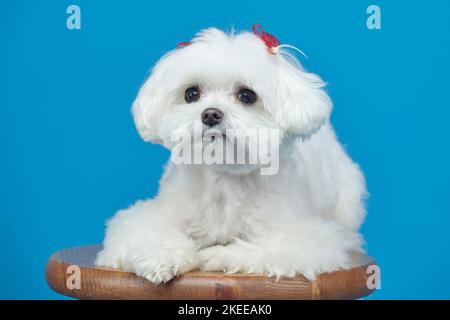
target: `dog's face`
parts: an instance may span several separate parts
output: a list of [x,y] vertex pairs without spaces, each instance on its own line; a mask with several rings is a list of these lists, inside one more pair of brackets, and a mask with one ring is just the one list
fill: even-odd
[[[201,32],[188,46],[174,50],[163,57],[154,68],[149,78],[142,87],[133,105],[132,111],[138,131],[144,140],[161,144],[170,149],[174,148],[173,132],[182,129],[191,132],[194,140],[212,143],[211,135],[218,132],[223,135],[225,143],[229,143],[226,136],[227,130],[256,130],[279,129],[281,139],[287,135],[309,136],[328,119],[331,109],[331,103],[323,88],[324,84],[318,76],[304,71],[301,67],[291,63],[281,51],[275,54],[270,53],[264,42],[254,34],[246,32],[236,35],[228,35],[218,29],[208,29]],[[199,134],[194,129],[196,125],[202,127]]]

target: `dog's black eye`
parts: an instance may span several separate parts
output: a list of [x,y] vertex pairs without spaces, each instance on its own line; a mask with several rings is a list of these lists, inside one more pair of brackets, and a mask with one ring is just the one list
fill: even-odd
[[189,87],[185,92],[185,101],[188,103],[192,103],[198,101],[200,97],[200,91],[198,87],[196,86],[192,86],[194,87]]
[[238,94],[238,98],[242,103],[247,104],[252,104],[256,102],[257,98],[257,96],[255,92],[250,89],[246,88],[243,88],[239,90]]

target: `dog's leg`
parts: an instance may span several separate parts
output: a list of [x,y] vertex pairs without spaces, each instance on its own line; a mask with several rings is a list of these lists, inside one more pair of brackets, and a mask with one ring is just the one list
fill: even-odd
[[304,228],[306,226],[300,226],[294,231],[282,231],[278,234],[272,234],[268,233],[263,237],[249,241],[245,241],[237,239],[226,246],[213,246],[200,251],[201,269],[207,271],[223,271],[231,273],[241,272],[246,273],[261,273],[278,277],[283,276],[292,277],[298,274],[302,274],[312,281],[317,274],[348,268],[352,266],[350,250],[359,250],[361,243],[360,236],[356,233],[343,229],[337,224],[326,223],[321,229],[316,222],[309,230]]
[[95,265],[107,267],[117,268],[135,273],[157,284],[169,281],[174,277],[188,271],[198,268],[198,252],[194,242],[177,229],[175,225],[168,220],[149,202],[139,203],[129,209],[121,211],[109,222],[104,243],[104,250],[99,253]]

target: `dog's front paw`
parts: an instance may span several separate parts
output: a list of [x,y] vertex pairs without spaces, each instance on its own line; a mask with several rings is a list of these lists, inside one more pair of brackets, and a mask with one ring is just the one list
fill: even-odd
[[350,253],[344,250],[340,251],[324,250],[323,248],[319,248],[314,252],[305,250],[298,252],[290,251],[280,252],[272,255],[267,263],[265,273],[270,276],[274,276],[278,278],[283,277],[293,277],[297,275],[302,275],[310,281],[314,281],[319,274],[331,272],[342,269],[347,269],[350,265]]
[[142,261],[134,266],[134,271],[137,275],[145,278],[154,284],[166,283],[173,279],[176,276],[180,274],[177,271],[177,267],[166,263],[158,264],[160,265],[155,265],[153,261]]
[[199,253],[200,267],[202,271],[218,271],[227,272],[226,253],[226,248],[220,244],[215,246],[209,247],[202,249]]
[[182,247],[169,250],[164,250],[152,247],[138,245],[122,251],[118,248],[109,247],[98,254],[95,264],[98,266],[120,269],[126,271],[133,272],[139,276],[143,277],[155,284],[165,283],[177,276],[181,274],[192,270],[198,268],[199,262],[197,251]]
[[158,251],[149,253],[147,250],[142,254],[132,254],[129,261],[130,267],[136,274],[145,278],[155,284],[166,283],[175,277],[192,270],[198,268],[199,263],[198,260],[198,253],[195,251],[182,252],[178,250],[174,249],[171,251]]
[[[321,273],[330,272],[340,269],[346,269],[352,266],[348,246],[344,241],[331,241],[326,243],[316,240],[307,242],[305,239],[303,242],[295,241],[284,241],[284,243],[277,243],[271,247],[268,245],[261,246],[238,240],[225,246],[218,245],[202,249],[199,253],[201,269],[205,271],[222,271],[228,273],[234,273],[238,272],[264,274],[278,278],[283,277],[292,277],[301,274],[311,281],[315,280],[316,276]],[[299,247],[297,243],[301,243],[304,245]]]
[[256,250],[254,246],[249,244],[244,244],[240,241],[240,245],[234,244],[224,246],[218,245],[203,249],[199,252],[200,260],[200,268],[204,271],[221,271],[229,274],[241,272],[248,273],[256,273],[260,274],[265,272],[264,265],[264,255],[260,250]]

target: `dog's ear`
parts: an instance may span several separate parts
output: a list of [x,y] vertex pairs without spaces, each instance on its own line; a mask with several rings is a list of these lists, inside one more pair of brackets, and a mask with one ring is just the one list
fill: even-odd
[[162,143],[162,142],[158,134],[158,130],[161,116],[161,110],[163,106],[163,100],[160,95],[162,94],[158,89],[157,81],[154,70],[139,91],[137,96],[132,106],[132,113],[137,130],[144,141],[156,143]]
[[305,71],[299,66],[292,64],[282,57],[277,66],[277,91],[276,104],[271,112],[279,126],[289,134],[308,136],[315,132],[324,123],[329,119],[332,107],[331,101],[324,89],[325,84],[319,76]]

